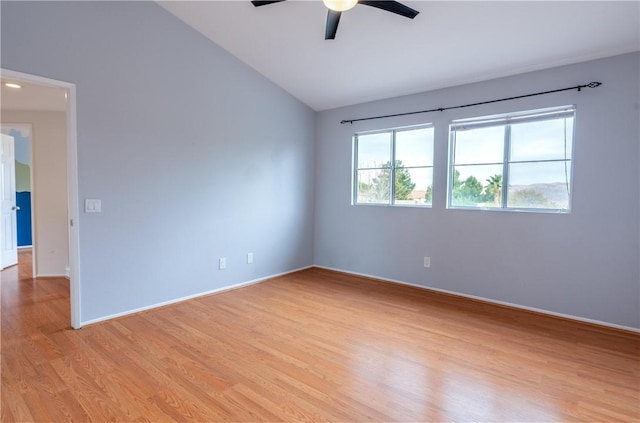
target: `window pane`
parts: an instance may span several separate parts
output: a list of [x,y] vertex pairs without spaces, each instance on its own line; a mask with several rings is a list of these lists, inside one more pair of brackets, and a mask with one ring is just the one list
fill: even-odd
[[390,162],[391,132],[387,132],[385,133],[381,133],[360,135],[357,137],[358,161],[357,166],[359,169],[364,168],[379,168],[389,166]]
[[470,166],[458,166],[454,167],[453,181],[450,194],[450,206],[456,206],[479,207],[500,207],[502,183],[502,165],[472,165]]
[[569,209],[571,161],[554,162],[518,163],[509,165],[510,179],[507,203],[507,207],[561,209]]
[[357,203],[368,203],[389,204],[390,190],[390,173],[389,169],[375,169],[371,170],[361,170],[357,171],[357,180],[356,184],[357,194]]
[[554,159],[571,159],[572,149],[573,118],[567,118],[524,123],[511,125],[511,161],[553,160]]
[[433,139],[434,129],[430,127],[411,130],[398,131],[396,134],[395,156],[396,160],[401,162],[405,166],[433,166]]
[[394,200],[395,204],[408,205],[431,205],[432,187],[432,178],[433,170],[431,167],[425,168],[406,168],[396,168],[395,173],[395,196]]
[[503,163],[504,151],[504,126],[494,126],[467,130],[455,131],[455,148],[453,160],[456,165],[463,164]]

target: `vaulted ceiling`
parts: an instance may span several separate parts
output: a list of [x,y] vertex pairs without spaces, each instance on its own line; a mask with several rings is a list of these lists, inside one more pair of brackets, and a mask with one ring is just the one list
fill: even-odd
[[[640,1],[409,1],[403,2],[421,13],[413,20],[362,5],[343,13],[335,40],[323,40],[327,10],[321,1],[288,1],[256,8],[248,1],[185,1],[159,2],[160,5],[315,110],[321,110],[467,83],[640,50]],[[16,91],[2,86],[2,106],[6,109],[35,110],[64,110],[65,102],[61,90],[25,84],[24,90]]]
[[321,1],[287,1],[255,8],[250,1],[232,1],[193,1],[159,2],[160,5],[315,110],[322,110],[499,77],[640,50],[640,2],[636,1],[407,1],[403,3],[421,12],[412,20],[361,4],[343,13],[335,40],[323,40],[327,10]]

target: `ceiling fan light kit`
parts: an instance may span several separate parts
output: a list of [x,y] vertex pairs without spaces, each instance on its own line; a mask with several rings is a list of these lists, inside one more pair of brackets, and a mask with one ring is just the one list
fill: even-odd
[[[351,0],[323,0],[324,5],[329,9],[327,16],[325,32],[325,39],[334,39],[335,37],[342,12],[350,10],[358,4],[366,5],[390,12],[398,15],[412,19],[419,14],[419,12],[403,4],[396,1],[385,1]],[[264,1],[252,1],[252,4],[256,7],[282,2],[287,0],[268,0]]]
[[358,0],[323,0],[324,5],[329,9],[334,11],[341,12],[349,10],[353,8],[358,2]]

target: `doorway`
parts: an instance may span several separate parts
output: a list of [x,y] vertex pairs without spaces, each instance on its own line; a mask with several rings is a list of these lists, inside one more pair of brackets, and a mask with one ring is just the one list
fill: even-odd
[[[8,111],[12,107],[24,109],[25,105],[17,101],[19,94],[11,92],[25,87],[23,86],[2,81],[2,118],[0,124],[0,131],[3,137],[2,159],[3,167],[2,201],[3,213],[2,228],[0,232],[2,239],[2,251],[3,257],[0,268],[5,268],[15,264],[19,257],[26,256],[17,254],[17,251],[31,250],[33,246],[33,239],[32,232],[34,217],[32,210],[33,179],[32,134],[32,124],[11,123],[20,120],[19,115],[28,116],[29,111]],[[66,120],[63,110],[60,114],[59,125],[66,129]],[[33,85],[29,94],[32,98],[37,99],[38,90]],[[61,108],[65,106],[64,102],[59,101],[56,107]],[[34,260],[31,273],[37,275]],[[66,167],[66,159],[61,165]]]
[[[40,95],[33,97],[39,101],[45,103],[49,100],[45,93],[53,93],[57,96],[64,95],[64,100],[60,114],[66,125],[64,134],[57,134],[62,139],[55,153],[66,159],[66,171],[54,177],[63,179],[58,181],[58,186],[66,186],[66,190],[62,194],[53,192],[49,189],[38,191],[37,182],[34,187],[35,192],[66,197],[57,202],[61,204],[58,217],[60,221],[64,223],[61,228],[52,228],[45,233],[49,236],[53,232],[58,231],[56,240],[61,238],[65,241],[62,248],[66,249],[68,260],[64,271],[70,282],[70,304],[71,326],[77,329],[81,327],[80,303],[79,252],[78,213],[77,150],[76,125],[76,89],[75,84],[9,70],[1,69],[1,77],[3,85],[7,82],[17,86],[40,88]],[[34,202],[32,222],[33,230],[33,245],[38,246],[37,225],[39,224],[37,198]],[[50,276],[36,267],[37,250],[33,248],[34,276]],[[34,124],[33,129],[33,139],[37,144],[38,129]],[[50,154],[46,154],[40,163],[33,163],[36,167],[42,165]],[[48,131],[52,130],[48,123],[39,124]],[[7,98],[3,90],[3,107],[6,102]],[[8,112],[7,117],[21,117],[20,113],[11,116]],[[23,104],[15,107],[24,109],[29,107]],[[9,123],[3,113],[2,119],[4,123]],[[49,107],[43,104],[41,108]]]

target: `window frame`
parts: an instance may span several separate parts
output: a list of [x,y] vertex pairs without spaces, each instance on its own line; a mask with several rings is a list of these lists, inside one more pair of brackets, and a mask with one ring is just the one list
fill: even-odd
[[[515,212],[550,213],[570,214],[572,210],[573,179],[575,147],[576,117],[577,113],[575,104],[562,106],[501,114],[453,120],[449,126],[449,157],[447,171],[447,194],[446,209],[504,211]],[[501,163],[471,163],[463,165],[502,165],[502,180],[501,201],[499,206],[482,206],[452,205],[452,198],[456,164],[455,160],[456,136],[456,131],[499,126],[504,127],[503,134],[503,157]],[[567,177],[567,181],[569,188],[567,208],[513,207],[508,206],[510,174],[510,165],[516,163],[549,163],[551,162],[562,162],[570,164],[570,171]],[[565,130],[565,135],[571,133],[571,154],[567,158],[565,146],[565,159],[511,160],[512,137],[511,130],[511,125],[515,124],[533,122],[540,122],[570,116],[573,120],[572,128],[568,131]]]
[[[432,144],[432,148],[435,149],[435,126],[432,122],[423,124],[361,132],[355,133],[352,138],[352,164],[351,205],[356,206],[408,207],[432,208],[433,203],[417,204],[412,204],[396,203],[395,195],[396,165],[396,133],[424,129],[432,129],[433,133]],[[391,134],[390,141],[389,165],[390,181],[389,197],[387,203],[371,203],[358,201],[358,172],[362,170],[366,170],[387,169],[382,167],[374,167],[358,168],[359,148],[358,137],[365,135],[385,134],[387,133]],[[431,153],[432,160],[430,165],[424,166],[402,166],[406,169],[431,169],[431,175],[433,180],[435,161],[434,151],[432,150]],[[431,185],[433,191],[433,181]]]

